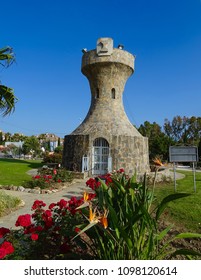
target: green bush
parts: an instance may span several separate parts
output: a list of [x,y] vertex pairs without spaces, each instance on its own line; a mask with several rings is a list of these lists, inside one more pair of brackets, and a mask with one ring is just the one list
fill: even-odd
[[43,157],[43,161],[45,164],[48,163],[56,163],[61,164],[62,162],[62,154],[60,153],[52,153],[54,154],[45,153]]
[[56,182],[57,183],[71,182],[73,179],[73,177],[72,172],[62,168],[57,169],[47,168],[42,168],[38,170],[38,174],[36,176],[32,177],[32,180],[30,181],[25,182],[23,185],[27,188],[33,188],[38,187],[42,189],[53,188],[54,188]]

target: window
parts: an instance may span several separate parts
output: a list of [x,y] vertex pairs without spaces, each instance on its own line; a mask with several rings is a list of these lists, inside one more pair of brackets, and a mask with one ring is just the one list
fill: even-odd
[[99,98],[99,89],[97,87],[96,92],[96,98]]
[[103,138],[97,138],[93,141],[92,156],[92,171],[93,175],[99,175],[106,174],[108,171],[108,167],[109,149],[109,144],[107,140]]
[[112,87],[111,94],[112,99],[115,99],[115,88],[113,88]]

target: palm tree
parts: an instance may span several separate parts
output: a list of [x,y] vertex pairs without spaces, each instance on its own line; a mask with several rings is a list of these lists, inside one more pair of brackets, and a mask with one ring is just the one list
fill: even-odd
[[[3,115],[4,116],[8,115],[12,112],[13,112],[15,108],[15,104],[17,100],[17,98],[15,97],[13,89],[1,84],[1,81],[0,84],[0,111]],[[9,66],[15,61],[15,57],[13,51],[11,47],[5,47],[0,49],[0,65],[4,67],[8,67]]]

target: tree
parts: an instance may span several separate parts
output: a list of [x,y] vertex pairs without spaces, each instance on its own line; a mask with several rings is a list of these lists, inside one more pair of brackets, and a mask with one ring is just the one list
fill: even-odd
[[175,116],[172,121],[165,119],[164,127],[164,131],[167,136],[176,143],[186,145],[199,145],[201,134],[201,118],[199,117],[191,116],[193,117],[187,117]]
[[54,150],[55,154],[56,153],[62,154],[63,152],[63,146],[57,146]]
[[155,122],[151,123],[147,121],[145,121],[143,125],[140,125],[139,129],[138,129],[141,134],[146,137],[148,137],[149,149],[149,155],[151,160],[157,156],[161,157],[164,160],[168,160],[168,154],[170,142],[171,143],[169,139],[164,133],[159,125]]
[[[1,84],[1,81],[0,83],[0,111],[3,115],[4,116],[8,115],[12,112],[13,112],[15,108],[15,104],[17,100],[17,98],[15,97],[13,89],[4,85]],[[11,65],[15,59],[13,51],[11,47],[6,47],[1,49],[0,50],[0,65],[4,67],[7,67]]]
[[164,128],[164,130],[167,136],[171,139],[176,142],[182,142],[186,141],[186,137],[185,136],[187,132],[188,122],[188,118],[184,116],[184,117],[179,116],[175,116],[171,122],[167,119],[165,119]]
[[23,135],[23,134],[18,133],[14,133],[11,137],[11,141],[14,142],[24,141],[24,140],[28,137]]
[[11,137],[12,137],[11,133],[7,132],[7,134],[6,132],[4,136],[5,138],[5,142],[10,142],[11,141]]
[[188,142],[189,144],[199,146],[199,143],[201,139],[201,117],[197,117],[193,116],[189,118],[188,119],[188,131],[187,129],[188,137]]
[[40,144],[38,138],[34,136],[31,136],[26,138],[22,147],[22,150],[25,155],[30,153],[34,154],[32,155],[34,156],[39,154],[41,150],[40,148]]

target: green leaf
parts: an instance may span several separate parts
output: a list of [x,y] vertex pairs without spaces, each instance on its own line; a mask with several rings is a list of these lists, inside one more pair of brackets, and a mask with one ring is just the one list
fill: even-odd
[[101,183],[101,185],[104,191],[107,191],[108,189],[108,187],[104,181],[99,178],[99,180]]
[[84,208],[89,206],[89,202],[85,201],[87,202],[85,202],[76,208],[76,210]]
[[135,190],[131,188],[129,189],[129,193],[131,197],[132,202],[134,205],[135,199]]
[[127,192],[126,191],[124,187],[123,188],[122,184],[120,184],[117,180],[113,179],[113,182],[118,189],[123,193]]
[[161,241],[167,234],[172,227],[172,225],[169,226],[161,232],[160,233],[157,238],[158,241]]
[[3,116],[9,115],[10,113],[14,111],[15,107],[15,104],[17,100],[17,98],[15,97],[13,89],[10,88],[3,85],[0,85],[0,112],[1,110],[3,112]]
[[111,200],[113,197],[113,195],[112,188],[109,188],[108,190],[108,194]]
[[177,235],[176,234],[175,239],[179,239],[192,238],[201,238],[201,234],[197,233],[181,233]]
[[193,250],[185,249],[180,249],[176,250],[173,254],[172,252],[171,257],[177,256],[178,255],[182,255],[186,256],[190,255],[195,256],[201,256],[201,253],[197,252]]
[[167,207],[167,204],[172,201],[185,197],[190,196],[190,194],[182,193],[176,193],[178,194],[173,194],[169,195],[163,199],[159,206],[157,208],[156,216],[156,220],[158,220],[161,215],[166,207]]
[[121,237],[120,236],[119,230],[118,227],[118,218],[115,211],[111,205],[108,205],[109,213],[109,215],[110,223],[113,224],[115,232],[116,232],[117,238]]
[[122,237],[126,243],[129,249],[131,250],[133,248],[133,244],[131,240],[127,234],[126,231],[125,232],[122,228],[118,229],[120,230],[120,233]]
[[90,222],[88,225],[75,236],[71,239],[73,240],[80,235],[92,227],[98,223],[96,222]]

